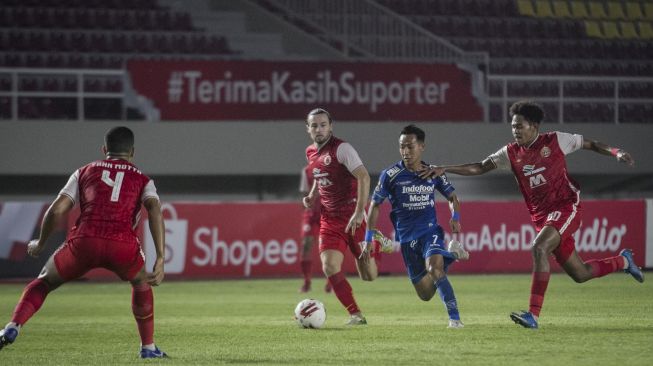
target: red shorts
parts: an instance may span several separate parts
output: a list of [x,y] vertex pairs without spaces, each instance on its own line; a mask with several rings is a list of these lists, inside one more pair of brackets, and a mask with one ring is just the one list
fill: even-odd
[[573,235],[579,228],[581,224],[581,211],[580,206],[572,204],[564,208],[550,212],[547,216],[535,223],[536,228],[538,232],[542,230],[544,226],[551,226],[557,230],[561,237],[559,246],[553,252],[557,262],[562,266],[575,250],[575,241]]
[[361,249],[359,243],[365,240],[366,223],[364,220],[353,236],[348,232],[344,232],[351,216],[347,216],[342,218],[338,218],[322,216],[319,232],[319,252],[332,249],[340,251],[344,254],[348,247],[351,252],[356,258],[360,257]]
[[76,238],[68,241],[61,245],[54,254],[54,262],[60,277],[66,281],[69,281],[80,277],[90,270],[96,268],[105,268],[115,273],[123,280],[127,281],[133,279],[144,266],[144,258],[143,253],[138,243],[119,242],[98,238]]

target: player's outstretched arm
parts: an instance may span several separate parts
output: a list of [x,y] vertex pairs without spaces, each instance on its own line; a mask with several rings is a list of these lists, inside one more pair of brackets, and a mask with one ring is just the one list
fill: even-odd
[[496,166],[489,157],[481,162],[463,164],[459,165],[438,166],[432,165],[423,165],[419,176],[424,179],[436,177],[445,173],[450,173],[468,176],[484,174],[492,170],[496,169]]
[[27,248],[27,251],[30,256],[37,257],[44,250],[46,242],[52,232],[67,214],[74,206],[73,200],[69,197],[65,195],[58,195],[56,199],[52,203],[47,210],[43,218],[41,225],[39,239],[30,241]]
[[369,198],[370,177],[366,167],[362,165],[353,170],[352,175],[357,179],[357,201],[356,208],[350,219],[344,232],[350,232],[353,236],[357,228],[361,226],[364,216],[365,207]]
[[584,139],[583,144],[583,149],[594,151],[601,154],[606,155],[614,156],[618,161],[629,165],[634,166],[635,161],[629,153],[619,148],[609,146],[599,141],[588,139]]
[[148,283],[153,286],[159,285],[162,281],[164,277],[165,242],[165,227],[161,211],[159,199],[155,198],[147,198],[143,204],[148,213],[148,219],[150,231],[154,242],[156,254],[156,259],[152,273],[148,275]]

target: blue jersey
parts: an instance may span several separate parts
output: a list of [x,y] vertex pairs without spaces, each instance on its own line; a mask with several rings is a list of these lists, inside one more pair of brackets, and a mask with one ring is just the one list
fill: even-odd
[[423,179],[419,177],[418,173],[409,171],[402,160],[382,172],[373,195],[374,202],[380,204],[387,198],[392,206],[390,217],[395,229],[396,240],[403,243],[418,239],[429,230],[437,227],[437,219],[435,207],[435,190],[439,191],[444,197],[448,197],[454,192],[454,188],[444,175],[435,178]]

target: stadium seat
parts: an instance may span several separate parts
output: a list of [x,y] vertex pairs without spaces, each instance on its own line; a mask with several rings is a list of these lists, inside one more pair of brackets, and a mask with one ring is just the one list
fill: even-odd
[[616,20],[627,19],[623,8],[621,3],[615,1],[611,1],[607,3],[607,18],[610,19]]
[[592,37],[600,38],[604,38],[604,35],[598,22],[594,21],[584,21],[585,27],[585,31],[587,35],[587,36]]
[[608,21],[604,21],[600,23],[602,23],[603,31],[603,37],[607,39],[617,39],[622,37],[617,26],[617,22]]
[[585,2],[576,0],[575,1],[571,1],[571,12],[574,18],[581,19],[585,19],[590,18],[588,11],[586,7]]
[[644,7],[644,15],[645,19],[649,20],[653,20],[653,3],[649,1],[649,2],[644,3],[642,4]]
[[627,19],[631,20],[635,20],[644,19],[644,16],[639,2],[628,2],[625,4],[626,10],[626,15]]
[[553,17],[555,16],[549,0],[536,0],[535,4],[536,6],[536,10],[535,12],[537,17]]
[[596,1],[592,1],[590,2],[589,3],[589,14],[591,18],[596,19],[606,19],[607,17],[603,3]]
[[536,13],[531,0],[517,0],[518,8],[519,12],[521,15],[530,16],[536,16]]
[[620,22],[619,23],[621,30],[621,37],[624,39],[635,39],[639,38],[639,35],[633,22],[622,22],[624,21]]
[[651,23],[649,22],[638,22],[639,32],[639,37],[642,39],[649,40],[653,39],[653,28]]
[[555,17],[560,18],[572,18],[572,15],[569,6],[568,2],[565,0],[556,0],[552,2],[553,8],[553,12]]

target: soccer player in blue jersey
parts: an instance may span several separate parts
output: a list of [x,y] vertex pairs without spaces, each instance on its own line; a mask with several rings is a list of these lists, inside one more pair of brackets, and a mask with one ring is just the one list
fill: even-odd
[[444,233],[437,221],[435,206],[435,190],[441,193],[448,201],[452,216],[449,222],[452,233],[458,233],[460,229],[460,207],[454,188],[444,175],[431,179],[424,179],[419,176],[424,163],[421,159],[425,146],[425,132],[412,124],[405,127],[401,132],[399,140],[399,149],[402,159],[382,172],[372,198],[368,211],[368,226],[364,246],[365,251],[369,250],[372,239],[383,240],[382,234],[375,229],[379,211],[379,205],[387,198],[392,206],[390,217],[394,226],[396,239],[401,243],[401,252],[409,276],[420,299],[427,302],[438,292],[447,310],[449,317],[449,328],[462,328],[463,324],[460,319],[456,298],[447,276],[448,266],[457,259],[467,260],[469,255],[458,241],[452,241],[447,251],[444,242]]

